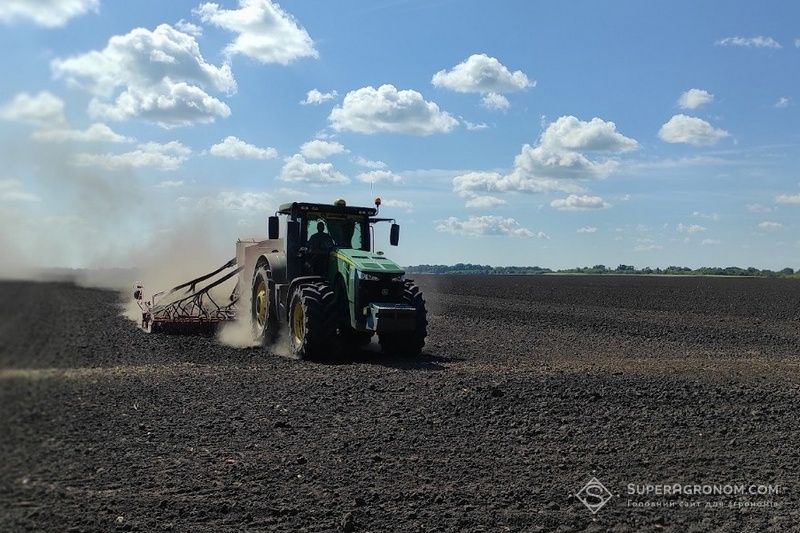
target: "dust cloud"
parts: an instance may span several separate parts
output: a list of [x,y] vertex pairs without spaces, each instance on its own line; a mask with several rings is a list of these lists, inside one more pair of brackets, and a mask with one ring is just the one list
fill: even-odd
[[[75,165],[75,153],[108,153],[109,146],[93,143],[34,143],[24,136],[5,137],[0,140],[0,160],[4,161],[0,174],[0,186],[13,188],[17,200],[11,203],[3,200],[0,210],[0,278],[71,282],[82,286],[112,289],[121,291],[121,314],[137,322],[141,321],[141,312],[132,295],[135,282],[143,283],[145,298],[217,269],[234,256],[236,237],[253,237],[252,228],[261,228],[266,206],[248,204],[232,210],[216,200],[219,184],[195,184],[186,174],[130,168],[108,169]],[[227,303],[236,282],[235,277],[211,291],[216,302]],[[176,180],[192,184],[182,188],[158,187],[162,180]],[[243,339],[242,334],[229,332],[224,338]],[[249,328],[245,325],[238,328],[243,332]]]
[[217,339],[221,344],[235,348],[247,348],[259,346],[259,344],[253,336],[252,323],[248,315],[247,317],[237,317],[237,319],[231,322],[223,324],[220,328],[217,334]]
[[[222,325],[217,332],[217,342],[230,347],[242,349],[260,346],[260,342],[254,337],[252,317],[250,313],[251,305],[250,290],[245,290],[237,303],[237,320]],[[274,342],[265,348],[269,353],[285,357],[291,357],[291,353],[286,324],[280,324],[277,337]]]
[[222,324],[217,333],[217,341],[224,345],[241,349],[259,346],[259,342],[255,338],[254,334],[252,317],[249,311],[251,307],[251,298],[249,290],[244,290],[240,295],[237,305],[237,316],[235,320],[228,323]]

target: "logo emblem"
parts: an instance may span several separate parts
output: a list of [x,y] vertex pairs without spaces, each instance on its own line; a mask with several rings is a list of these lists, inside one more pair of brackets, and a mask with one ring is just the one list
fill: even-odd
[[592,477],[590,481],[575,495],[594,515],[612,498],[612,494],[596,477]]

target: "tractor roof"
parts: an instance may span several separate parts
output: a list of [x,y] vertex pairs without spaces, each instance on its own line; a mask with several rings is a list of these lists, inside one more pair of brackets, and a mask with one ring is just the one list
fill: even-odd
[[373,207],[363,207],[340,205],[299,202],[298,202],[281,204],[278,210],[280,214],[297,216],[308,212],[317,213],[343,214],[373,216],[377,214],[377,209]]

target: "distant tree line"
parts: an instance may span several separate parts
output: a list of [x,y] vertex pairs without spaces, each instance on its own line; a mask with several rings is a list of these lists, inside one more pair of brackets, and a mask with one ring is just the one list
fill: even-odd
[[634,266],[621,264],[614,268],[598,265],[555,270],[548,268],[536,266],[518,266],[496,267],[486,265],[457,263],[453,265],[431,265],[425,264],[406,267],[408,273],[448,274],[523,275],[535,275],[559,273],[565,274],[640,275],[679,275],[702,276],[739,276],[762,277],[795,277],[800,278],[800,270],[796,271],[792,268],[788,267],[778,271],[766,269],[731,267],[705,267],[694,269],[688,267],[674,266],[663,268],[654,268],[646,267],[638,269]]
[[536,266],[523,266],[495,267],[488,265],[483,265],[458,263],[454,265],[430,265],[426,264],[414,266],[405,267],[406,272],[411,273],[455,274],[538,274],[553,273],[553,270]]

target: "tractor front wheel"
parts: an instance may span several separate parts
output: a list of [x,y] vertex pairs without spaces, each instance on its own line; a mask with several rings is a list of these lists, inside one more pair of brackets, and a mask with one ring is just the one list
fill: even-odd
[[415,329],[409,332],[395,333],[385,333],[379,334],[379,341],[382,351],[389,354],[415,356],[419,355],[424,347],[427,334],[427,313],[423,293],[412,281],[406,280],[403,295],[403,302],[414,307],[416,311],[415,322]]
[[294,292],[291,299],[289,311],[289,322],[291,353],[299,359],[317,359],[337,354],[337,309],[335,295],[330,285],[324,282],[312,282],[299,286]]

